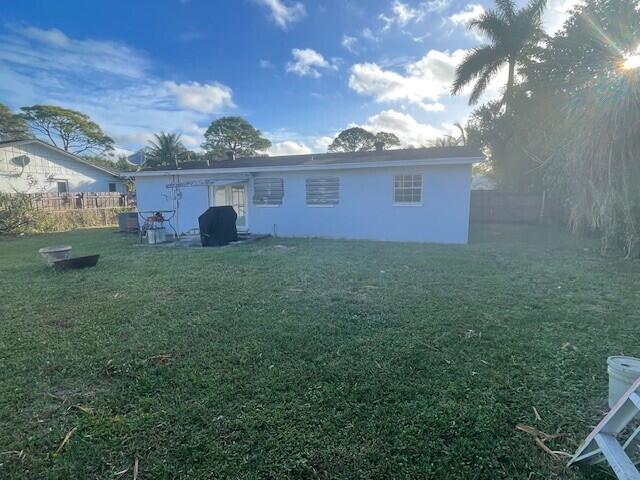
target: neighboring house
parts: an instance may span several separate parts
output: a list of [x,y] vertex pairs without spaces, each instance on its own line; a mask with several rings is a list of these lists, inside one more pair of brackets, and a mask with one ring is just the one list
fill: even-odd
[[470,190],[473,164],[484,160],[480,151],[463,147],[449,147],[350,153],[336,153],[229,159],[210,164],[195,165],[178,170],[142,170],[134,173],[139,211],[176,210],[172,223],[178,232],[182,233],[198,227],[198,218],[209,206],[232,205],[238,214],[237,228],[251,233],[291,236],[450,243],[466,243],[468,235]]
[[0,142],[0,192],[42,193],[63,192],[125,192],[125,181],[118,173],[107,168],[96,166],[77,156],[37,139],[20,140]]

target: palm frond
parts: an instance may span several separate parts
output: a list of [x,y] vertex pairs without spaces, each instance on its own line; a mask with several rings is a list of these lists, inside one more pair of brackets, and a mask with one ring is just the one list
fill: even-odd
[[543,12],[547,5],[547,0],[531,0],[527,5],[522,11],[527,17],[534,21],[540,21]]
[[509,34],[509,26],[503,17],[496,12],[492,10],[485,12],[479,17],[470,22],[468,28],[475,30],[487,36],[495,43],[507,42]]
[[489,83],[492,78],[498,71],[504,62],[498,61],[492,64],[487,65],[479,77],[473,88],[469,98],[469,105],[473,105],[477,104],[481,96],[485,91]]
[[499,11],[506,19],[510,20],[515,16],[516,10],[516,6],[514,0],[496,0],[495,2],[497,6]]
[[482,76],[487,68],[495,64],[504,62],[506,59],[502,58],[497,50],[492,46],[487,46],[474,49],[465,56],[463,60],[456,68],[455,79],[452,86],[452,94],[457,95],[467,85],[477,78]]

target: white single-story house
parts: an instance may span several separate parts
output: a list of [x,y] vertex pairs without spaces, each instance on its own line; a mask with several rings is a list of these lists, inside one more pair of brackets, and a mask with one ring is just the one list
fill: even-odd
[[350,153],[336,153],[228,159],[216,162],[195,164],[179,169],[142,170],[134,173],[139,211],[175,210],[172,224],[179,234],[198,228],[198,218],[209,206],[232,205],[238,214],[237,227],[239,231],[280,236],[313,237],[447,243],[467,243],[468,234],[470,190],[473,164],[484,160],[480,151],[462,147],[406,149]]
[[0,142],[0,192],[10,193],[17,192],[23,193],[116,192],[125,193],[125,180],[117,172],[91,163],[73,154],[37,139],[20,140]]

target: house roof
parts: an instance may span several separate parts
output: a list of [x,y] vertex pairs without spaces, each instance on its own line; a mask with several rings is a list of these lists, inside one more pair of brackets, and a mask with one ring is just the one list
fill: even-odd
[[120,179],[122,175],[118,172],[102,166],[98,166],[76,155],[38,139],[24,139],[22,140],[16,140],[0,141],[0,148],[10,146],[16,146],[34,143],[36,143],[66,156],[71,159],[100,171],[104,172]]
[[296,155],[245,157],[228,160],[213,161],[208,166],[206,162],[191,162],[182,165],[180,169],[163,167],[148,167],[138,171],[133,175],[138,176],[155,175],[165,172],[170,174],[183,173],[201,173],[237,171],[294,170],[303,170],[322,169],[375,167],[395,165],[406,165],[476,163],[485,160],[483,155],[478,149],[467,147],[433,147],[429,148],[401,149],[394,150]]

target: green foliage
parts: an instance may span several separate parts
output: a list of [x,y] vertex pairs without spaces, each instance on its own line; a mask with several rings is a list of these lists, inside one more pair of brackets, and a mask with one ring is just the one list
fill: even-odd
[[24,120],[20,115],[14,114],[11,111],[6,105],[0,103],[0,141],[14,140],[18,139],[29,138],[31,135],[28,126]]
[[383,149],[388,149],[391,147],[396,147],[401,145],[399,138],[395,134],[381,131],[375,134],[375,143],[381,143]]
[[467,125],[468,145],[483,148],[492,172],[502,189],[509,191],[540,191],[544,189],[545,162],[549,153],[553,151],[553,145],[540,130],[538,123],[542,117],[542,103],[536,104],[535,100],[528,98],[520,87],[515,86],[509,111],[505,110],[499,101],[491,102],[476,109],[471,115]]
[[331,152],[353,152],[374,150],[376,139],[375,135],[368,131],[360,127],[354,127],[342,131],[327,148]]
[[468,126],[470,141],[479,143],[487,150],[496,176],[502,187],[509,190],[534,189],[553,190],[564,198],[569,206],[571,227],[575,230],[591,230],[601,234],[603,252],[620,252],[629,257],[637,257],[640,253],[640,172],[640,70],[623,70],[624,55],[635,52],[640,42],[640,14],[635,0],[589,0],[575,10],[559,33],[535,49],[534,59],[521,67],[520,72],[527,81],[514,88],[508,112],[497,103],[485,105],[474,112]]
[[92,121],[86,114],[73,110],[51,105],[36,105],[28,107],[22,107],[21,117],[39,137],[58,147],[75,154],[91,151],[113,150],[114,141],[103,132],[99,125]]
[[133,164],[128,161],[126,155],[120,155],[113,164],[116,170],[120,172],[131,172],[136,170],[137,166]]
[[636,71],[615,80],[603,80],[595,82],[590,90],[586,90],[576,96],[567,116],[567,123],[573,126],[574,136],[568,140],[568,148],[564,160],[567,171],[576,173],[568,178],[569,193],[568,197],[571,208],[571,223],[574,229],[588,228],[602,232],[602,251],[621,251],[628,257],[637,258],[640,254],[640,77]]
[[117,215],[123,211],[130,210],[122,207],[102,209],[81,209],[56,212],[44,211],[33,212],[33,220],[25,232],[30,233],[61,232],[66,231],[70,231],[82,228],[105,227],[117,225]]
[[541,26],[541,15],[547,0],[531,0],[524,8],[517,10],[513,0],[502,0],[497,2],[497,9],[487,11],[478,18],[470,23],[469,27],[489,39],[490,44],[470,50],[456,69],[456,74],[452,89],[452,94],[459,94],[467,85],[474,84],[469,100],[470,105],[476,104],[491,80],[506,63],[508,70],[508,77],[503,100],[508,103],[515,81],[515,70],[518,65],[529,61],[532,49],[544,36]]
[[117,224],[117,214],[128,209],[123,207],[104,209],[83,209],[62,211],[58,212],[37,210],[32,207],[29,194],[19,193],[0,193],[0,236],[28,233],[58,232],[90,227],[112,226]]
[[[518,421],[565,436],[548,442],[550,449],[572,452],[599,418],[607,397],[606,357],[612,352],[639,357],[640,266],[601,259],[594,243],[548,229],[506,228],[478,231],[472,228],[469,246],[293,239],[272,239],[221,249],[152,248],[136,245],[136,238],[98,229],[0,240],[0,266],[2,367],[0,371],[2,479],[113,479],[139,458],[139,479],[415,479],[478,480],[537,479],[590,480],[612,478],[598,467],[567,468],[564,458],[555,459],[540,449],[529,435],[513,430]],[[37,251],[41,246],[71,244],[74,256],[102,254],[96,268],[61,273],[45,266]],[[77,431],[59,454],[52,454],[73,427]],[[133,480],[131,469],[119,478]],[[537,421],[531,406],[543,417]]]
[[187,160],[188,152],[182,143],[180,134],[162,132],[158,134],[154,134],[154,140],[150,141],[145,156],[145,166],[150,166],[154,167],[165,166],[172,168],[178,168],[183,161]]
[[432,146],[437,147],[445,147],[464,146],[467,144],[466,133],[464,128],[459,122],[455,122],[454,125],[459,131],[460,135],[457,137],[451,134],[436,139],[432,142]]
[[115,163],[112,161],[102,156],[98,155],[82,155],[82,159],[91,163],[94,165],[114,171],[118,171],[115,167]]
[[29,195],[21,193],[4,193],[0,192],[0,235],[14,234],[23,232],[27,230],[33,222],[34,213],[31,207],[30,199]]
[[328,147],[328,150],[332,152],[349,152],[370,151],[375,150],[378,141],[382,144],[383,150],[389,147],[398,146],[402,143],[395,134],[386,132],[379,132],[374,134],[360,127],[352,127],[341,132]]
[[205,141],[201,147],[206,150],[209,158],[218,159],[224,159],[226,152],[232,152],[238,156],[253,156],[257,155],[259,151],[263,151],[271,147],[271,143],[267,138],[263,137],[261,132],[255,128],[247,121],[241,117],[233,116],[226,116],[218,119],[212,122],[205,133]]

